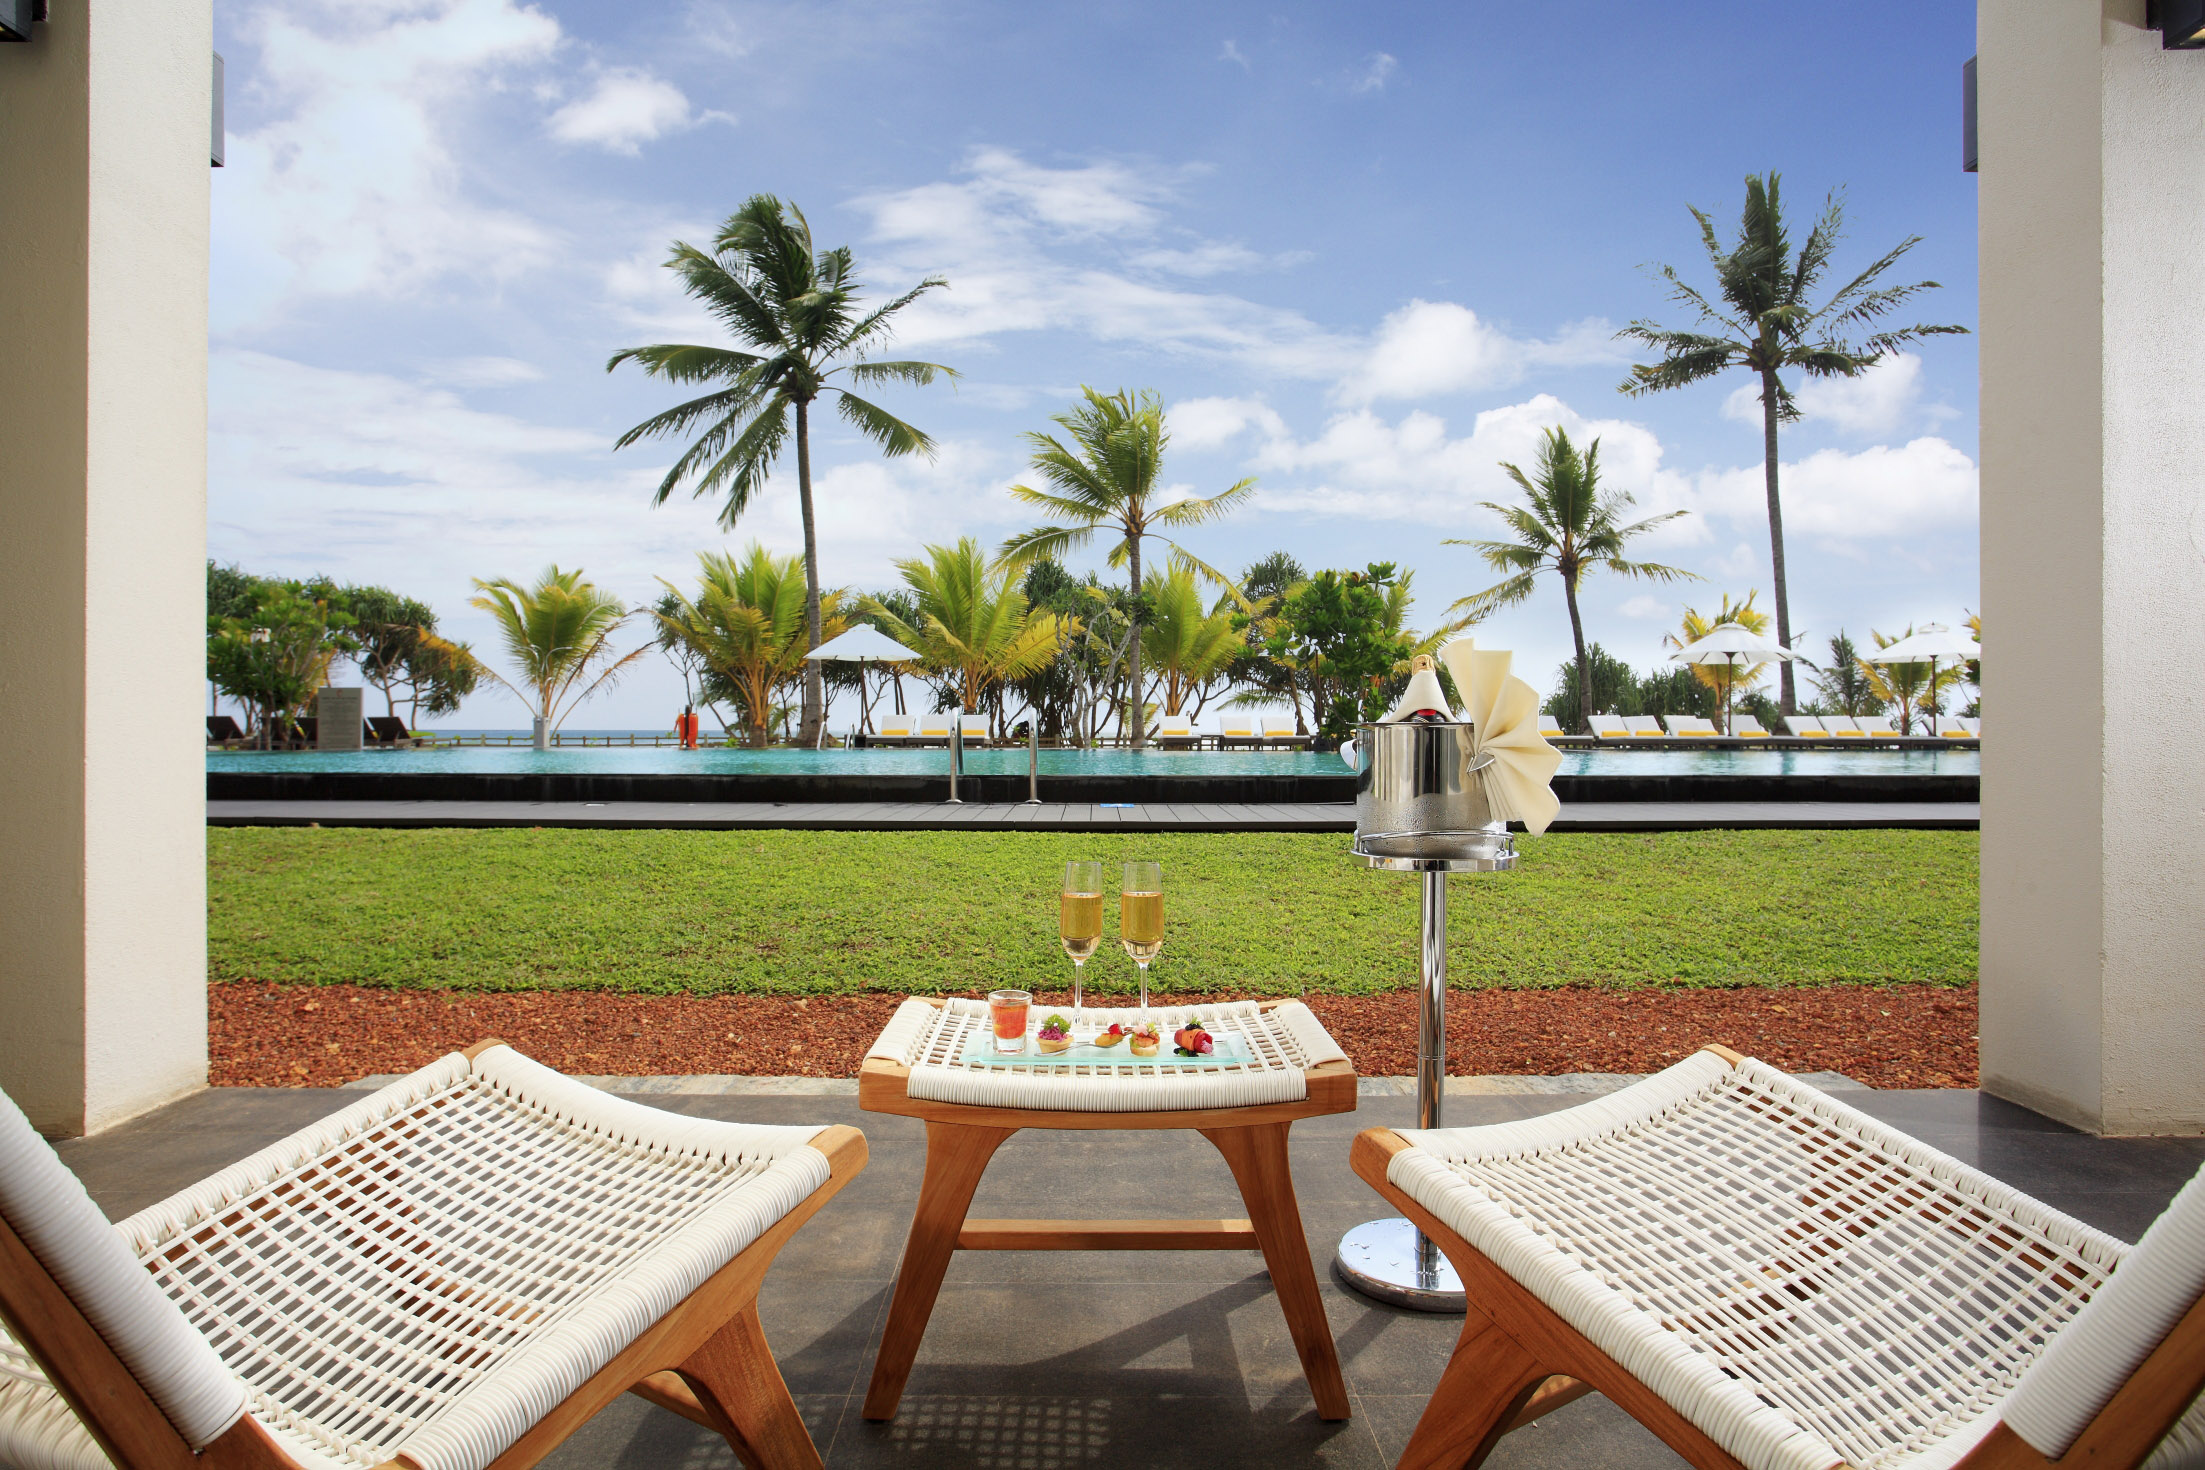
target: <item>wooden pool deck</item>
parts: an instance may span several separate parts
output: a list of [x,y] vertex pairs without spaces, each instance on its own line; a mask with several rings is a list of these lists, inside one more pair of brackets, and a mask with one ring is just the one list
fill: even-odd
[[[1060,831],[1064,830],[1349,832],[1354,826],[1352,805],[1333,803],[1218,804],[1214,803],[1038,804],[887,802],[746,803],[250,800],[209,800],[206,819],[211,826],[500,827],[532,828]],[[1644,831],[1734,829],[1979,828],[1981,807],[1975,802],[1641,802],[1565,803],[1553,831]]]

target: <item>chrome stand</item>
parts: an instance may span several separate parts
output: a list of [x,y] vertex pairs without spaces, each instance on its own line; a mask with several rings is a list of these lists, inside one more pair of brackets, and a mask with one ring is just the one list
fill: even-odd
[[963,804],[959,789],[962,772],[963,746],[962,723],[960,718],[951,724],[949,736],[949,788],[947,804]]
[[1038,789],[1038,714],[1029,723],[1029,796],[1024,804],[1041,804]]
[[[1445,1002],[1447,990],[1446,947],[1446,883],[1449,872],[1492,872],[1513,869],[1517,860],[1512,838],[1504,831],[1445,835],[1482,838],[1448,857],[1411,857],[1372,853],[1359,837],[1354,854],[1371,868],[1419,873],[1421,880],[1420,1020],[1417,1075],[1417,1129],[1441,1128],[1446,1073]],[[1362,1223],[1343,1235],[1333,1265],[1342,1283],[1373,1299],[1411,1310],[1461,1315],[1467,1302],[1457,1275],[1436,1244],[1404,1219],[1392,1218]]]

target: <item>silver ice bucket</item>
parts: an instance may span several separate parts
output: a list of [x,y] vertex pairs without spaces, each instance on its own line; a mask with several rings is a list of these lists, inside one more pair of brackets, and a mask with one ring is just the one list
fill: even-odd
[[1374,857],[1463,859],[1483,857],[1509,845],[1506,823],[1494,816],[1484,774],[1493,757],[1474,753],[1474,726],[1467,723],[1418,723],[1404,721],[1361,725],[1356,743],[1356,851]]

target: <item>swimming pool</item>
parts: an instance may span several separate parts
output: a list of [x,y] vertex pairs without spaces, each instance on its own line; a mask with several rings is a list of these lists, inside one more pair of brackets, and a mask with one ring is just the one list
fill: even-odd
[[[778,750],[593,747],[538,752],[524,747],[460,747],[435,749],[344,752],[209,752],[209,774],[616,776],[627,775],[836,777],[941,777],[948,769],[945,749]],[[1561,776],[1975,776],[1981,767],[1974,750],[1590,750],[1564,751]],[[1039,767],[1044,777],[1340,777],[1349,770],[1337,754],[1287,751],[1213,751],[1043,750]],[[964,770],[972,776],[1025,777],[1029,766],[1025,749],[968,750]]]

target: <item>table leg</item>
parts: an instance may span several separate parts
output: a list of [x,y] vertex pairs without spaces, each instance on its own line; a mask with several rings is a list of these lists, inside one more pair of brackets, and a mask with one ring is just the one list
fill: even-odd
[[1346,1420],[1351,1413],[1342,1373],[1315,1277],[1291,1177],[1287,1145],[1290,1123],[1281,1122],[1241,1127],[1200,1130],[1223,1155],[1236,1180],[1263,1251],[1274,1288],[1322,1420]]
[[992,1155],[1018,1129],[928,1122],[925,1175],[862,1413],[865,1420],[888,1420],[894,1415],[974,1193]]

